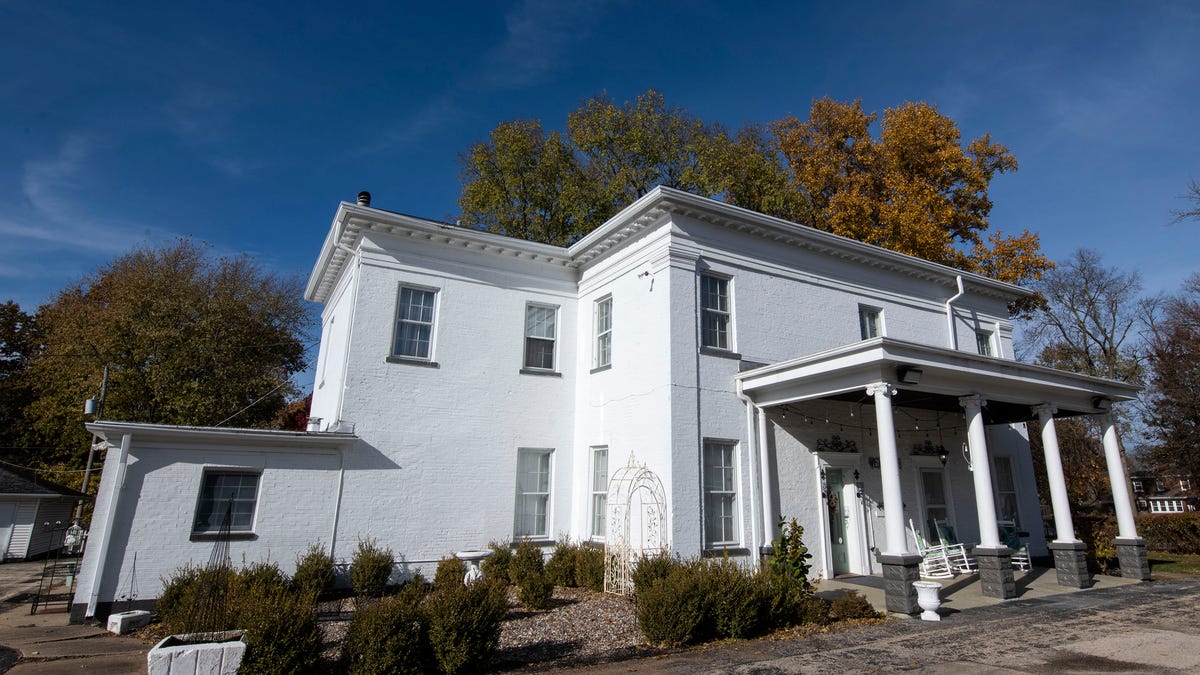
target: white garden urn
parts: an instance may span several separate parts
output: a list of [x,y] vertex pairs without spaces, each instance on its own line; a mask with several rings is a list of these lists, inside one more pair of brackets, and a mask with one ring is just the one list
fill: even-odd
[[940,592],[942,588],[941,584],[931,581],[914,581],[913,585],[917,592],[917,600],[918,606],[923,610],[920,619],[930,621],[940,621],[940,616],[936,611],[940,605]]

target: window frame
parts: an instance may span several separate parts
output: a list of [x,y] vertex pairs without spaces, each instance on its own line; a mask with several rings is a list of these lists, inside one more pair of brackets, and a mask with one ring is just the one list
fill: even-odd
[[[858,315],[861,340],[867,340],[885,336],[884,321],[884,312],[883,308],[859,303],[858,308]],[[874,335],[868,335],[868,326],[874,329]],[[868,322],[869,318],[874,320]]]
[[1186,511],[1183,499],[1173,499],[1155,499],[1149,501],[1151,513],[1182,513]]
[[[607,445],[591,446],[590,451],[590,506],[589,531],[591,540],[601,542],[606,541],[608,483],[610,478],[609,471],[609,449]],[[603,489],[597,489],[598,466],[601,453],[603,453]],[[600,533],[596,534],[599,528]]]
[[[612,364],[613,305],[611,293],[594,301],[593,308],[593,371],[610,368]],[[606,311],[607,327],[605,328],[602,321]]]
[[[552,521],[552,502],[554,478],[554,448],[548,448],[518,447],[516,470],[513,533],[514,540],[548,541],[551,537]],[[535,455],[546,458],[545,481],[545,490],[523,490],[522,473],[522,456]],[[527,499],[536,499],[542,502],[542,527],[540,532],[524,530],[525,519],[529,518],[528,512],[523,509]],[[532,517],[536,520],[538,515],[535,507]],[[539,466],[538,474],[542,474]]]
[[[1020,529],[1021,521],[1019,507],[1020,486],[1016,474],[1016,464],[1013,457],[1009,455],[994,455],[991,459],[993,489],[995,498],[996,516],[998,520],[1011,522]],[[1014,510],[1011,516],[1000,512],[1003,500],[1002,496],[1011,495],[1011,503]],[[1001,489],[1001,477],[1006,477],[1011,484],[1011,489]],[[1001,471],[1001,462],[1006,463],[1008,469],[1005,473]]]
[[[425,364],[434,364],[435,348],[441,289],[423,285],[400,282],[397,290],[394,315],[392,338],[388,358],[388,362],[405,362]],[[420,293],[428,293],[433,297],[430,309],[430,320],[427,322],[401,318],[402,300],[405,290]],[[425,356],[399,353],[402,324],[422,326],[428,326],[429,330],[426,352]]]
[[[734,311],[734,299],[733,278],[727,275],[706,271],[700,273],[698,288],[699,296],[698,300],[700,323],[700,348],[725,352],[735,352]],[[724,308],[716,307],[709,307],[706,301],[709,295],[706,291],[705,283],[710,280],[723,285],[723,295],[719,294],[724,300]],[[724,335],[724,345],[710,343],[707,322],[709,315],[721,322],[722,332],[713,333],[716,343],[720,342],[719,336]]]
[[1179,483],[1180,487],[1178,488],[1182,491],[1191,491],[1191,479],[1184,478],[1180,478]]
[[1145,491],[1143,481],[1140,479],[1131,479],[1131,483],[1133,492],[1137,493],[1141,493]]
[[[706,549],[740,548],[742,534],[740,505],[738,499],[739,478],[738,473],[738,441],[729,439],[706,438],[702,440],[701,461],[701,485],[703,497],[703,530],[704,545]],[[710,484],[710,472],[714,464],[710,456],[712,450],[723,453],[728,450],[728,464],[723,463],[726,457],[720,457],[723,479],[728,478],[728,486],[722,485],[719,489]],[[722,519],[728,518],[729,532],[723,526],[720,533],[714,532],[714,507],[718,504],[725,504],[728,512],[717,516]]]
[[[522,367],[520,372],[527,374],[558,374],[559,344],[559,322],[560,306],[536,301],[528,301],[525,305],[522,328]],[[530,335],[530,312],[535,309],[552,311],[553,329],[553,335],[550,337]],[[551,365],[548,367],[530,364],[530,339],[550,343],[550,349]]]
[[995,356],[995,345],[993,339],[993,334],[991,331],[975,330],[977,352],[981,355],[989,357]]
[[[216,497],[206,497],[207,487],[210,479],[229,478],[253,478],[254,495],[252,499],[235,498],[235,504],[250,501],[251,505],[248,521],[245,526],[236,526],[231,521],[230,528],[230,536],[236,538],[254,537],[262,491],[262,470],[244,467],[205,467],[202,471],[198,490],[192,513],[192,523],[189,531],[192,538],[204,538],[221,536],[220,518],[217,514],[218,501]],[[200,520],[206,502],[211,502],[207,515],[206,523],[216,516],[218,520],[215,525],[200,529]],[[235,511],[234,520],[238,517]]]

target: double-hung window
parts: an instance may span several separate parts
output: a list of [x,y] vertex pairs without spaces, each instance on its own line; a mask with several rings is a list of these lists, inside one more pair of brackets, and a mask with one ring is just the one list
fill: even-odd
[[1016,485],[1011,457],[999,455],[993,458],[993,479],[995,488],[997,520],[1012,522],[1015,525],[1020,526]]
[[612,347],[612,296],[606,296],[596,301],[594,311],[594,326],[595,334],[594,357],[594,368],[603,368],[611,365]]
[[883,334],[882,325],[882,310],[878,308],[864,305],[859,305],[859,318],[861,339],[865,340],[878,337]]
[[553,371],[555,367],[556,328],[557,308],[552,306],[531,303],[526,305],[524,341],[524,368],[536,370]]
[[603,539],[606,534],[606,520],[608,473],[608,448],[603,446],[592,447],[591,508],[591,536],[595,539]]
[[729,546],[739,544],[736,492],[736,443],[727,441],[706,440],[703,445],[703,476],[705,531],[705,545],[710,546]]
[[232,533],[253,532],[260,474],[256,472],[231,470],[207,470],[203,475],[200,493],[195,513],[192,530],[193,534],[217,534],[223,530],[228,519],[228,531]]
[[401,285],[399,293],[393,348],[393,356],[410,359],[431,360],[436,294],[435,290]]
[[730,328],[731,324],[731,313],[729,289],[729,279],[711,275],[701,275],[700,281],[701,309],[701,346],[723,350],[731,350]]
[[515,538],[540,539],[549,537],[548,522],[550,504],[551,464],[553,449],[521,448],[518,452],[518,459],[516,489],[516,505],[514,519],[514,534]]
[[1190,479],[1179,479],[1180,491],[1191,491],[1191,483]]

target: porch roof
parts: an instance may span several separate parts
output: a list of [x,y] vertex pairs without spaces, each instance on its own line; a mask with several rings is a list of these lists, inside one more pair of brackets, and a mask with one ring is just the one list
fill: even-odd
[[880,337],[744,371],[736,377],[741,391],[763,408],[816,399],[862,401],[865,385],[882,381],[894,384],[900,392],[893,398],[895,406],[946,411],[959,411],[958,397],[978,394],[988,402],[984,417],[988,424],[1028,421],[1036,417],[1032,408],[1045,402],[1058,408],[1057,417],[1106,413],[1108,402],[1133,400],[1140,388],[1134,385],[1031,364]]

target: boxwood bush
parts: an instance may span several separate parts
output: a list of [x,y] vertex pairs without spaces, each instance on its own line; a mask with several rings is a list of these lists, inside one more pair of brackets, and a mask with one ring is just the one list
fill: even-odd
[[407,591],[356,612],[348,628],[343,651],[343,659],[347,672],[353,675],[419,674],[429,672],[434,663],[428,632],[428,622],[420,606],[423,594]]
[[447,586],[435,589],[426,599],[423,605],[428,622],[429,638],[434,658],[440,670],[446,673],[482,672],[492,663],[498,645],[502,622],[507,614],[508,608],[505,586],[497,581],[485,579],[469,585]]
[[295,570],[292,579],[293,587],[299,591],[309,593],[318,598],[327,595],[333,590],[335,581],[334,558],[318,544],[311,544],[303,555],[297,556]]
[[467,571],[467,566],[465,562],[455,556],[452,555],[439,561],[435,572],[434,583],[435,588],[450,585],[462,585]]
[[484,559],[480,565],[481,570],[485,577],[494,580],[508,583],[510,579],[509,566],[513,556],[511,546],[508,541],[491,541],[487,547],[492,551],[492,555]]
[[382,597],[392,573],[394,556],[390,549],[380,547],[374,539],[361,539],[353,556],[350,568],[351,585],[356,595],[370,597]]
[[574,564],[575,570],[575,581],[578,586],[597,592],[604,592],[605,560],[604,548],[595,544],[583,543],[576,548]]

